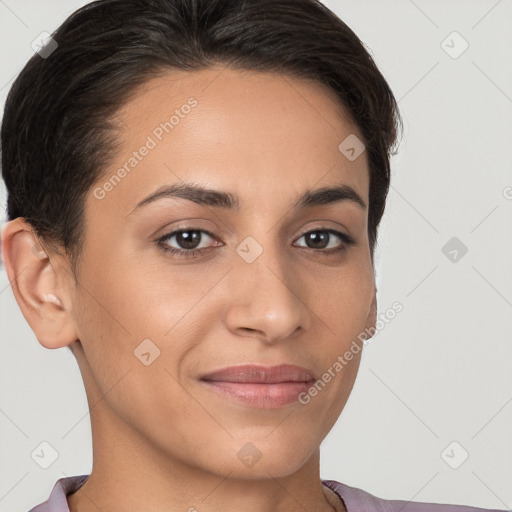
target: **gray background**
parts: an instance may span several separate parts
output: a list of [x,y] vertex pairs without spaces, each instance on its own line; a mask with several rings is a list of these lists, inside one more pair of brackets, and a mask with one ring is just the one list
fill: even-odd
[[[322,445],[321,477],[362,488],[382,498],[462,504],[501,509],[512,508],[512,107],[512,0],[328,0],[324,1],[363,39],[396,94],[406,126],[399,154],[393,161],[393,180],[377,253],[377,281],[381,314],[398,300],[404,308],[366,347],[355,388],[340,419]],[[91,431],[85,394],[76,361],[66,349],[50,351],[40,346],[18,308],[3,269],[0,273],[0,461],[0,512],[23,512],[46,499],[58,477],[90,473],[92,461]],[[0,0],[0,40],[2,51],[0,74],[0,99],[2,106],[12,81],[32,53],[31,43],[42,31],[52,32],[74,9],[88,2],[67,0]],[[43,440],[53,445],[60,456],[48,469],[41,469],[30,456]],[[5,191],[0,185],[0,216],[4,219]]]

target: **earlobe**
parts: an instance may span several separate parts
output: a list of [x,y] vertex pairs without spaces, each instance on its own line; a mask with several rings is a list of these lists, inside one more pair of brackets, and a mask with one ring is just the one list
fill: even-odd
[[17,218],[7,223],[2,230],[2,254],[9,281],[18,305],[41,345],[50,349],[59,348],[70,344],[76,340],[77,336],[73,321],[69,314],[69,307],[64,306],[68,302],[65,297],[66,290],[59,286],[58,271],[65,272],[65,270],[53,267],[49,257],[41,246],[30,225],[23,218]]

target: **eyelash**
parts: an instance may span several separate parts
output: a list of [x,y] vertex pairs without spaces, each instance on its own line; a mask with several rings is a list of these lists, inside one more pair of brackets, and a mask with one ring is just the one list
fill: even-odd
[[[181,228],[168,233],[157,239],[156,242],[163,251],[174,256],[190,259],[192,259],[203,254],[203,252],[214,247],[210,247],[201,249],[179,249],[168,246],[165,242],[169,241],[174,235],[185,232],[197,232],[204,233],[215,239],[219,239],[218,235],[207,230],[192,227],[190,228]],[[348,247],[354,245],[356,242],[352,237],[342,232],[335,230],[326,228],[326,229],[317,228],[306,232],[301,235],[299,239],[309,234],[321,232],[330,234],[339,237],[342,242],[340,247],[333,249],[317,249],[305,247],[298,248],[308,250],[327,256],[347,250]]]

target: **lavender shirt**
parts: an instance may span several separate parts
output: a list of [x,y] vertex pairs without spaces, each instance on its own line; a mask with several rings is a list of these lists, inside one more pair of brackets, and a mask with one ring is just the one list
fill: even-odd
[[[418,502],[410,502],[403,500],[391,500],[379,498],[363,490],[332,480],[322,480],[323,484],[338,494],[343,501],[348,512],[505,512],[504,510],[477,508],[468,506]],[[65,477],[58,480],[55,485],[48,500],[33,508],[28,512],[69,512],[66,496],[78,490],[88,479],[89,475],[82,475],[78,476]]]

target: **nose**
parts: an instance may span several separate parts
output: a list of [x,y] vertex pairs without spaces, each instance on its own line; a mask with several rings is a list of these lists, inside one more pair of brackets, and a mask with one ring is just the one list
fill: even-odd
[[307,292],[301,282],[301,276],[286,259],[286,256],[277,249],[266,248],[256,260],[250,263],[236,256],[235,268],[230,272],[231,290],[229,305],[226,318],[227,327],[232,332],[240,336],[256,337],[267,343],[272,343],[296,336],[310,328],[312,311],[307,307]]

